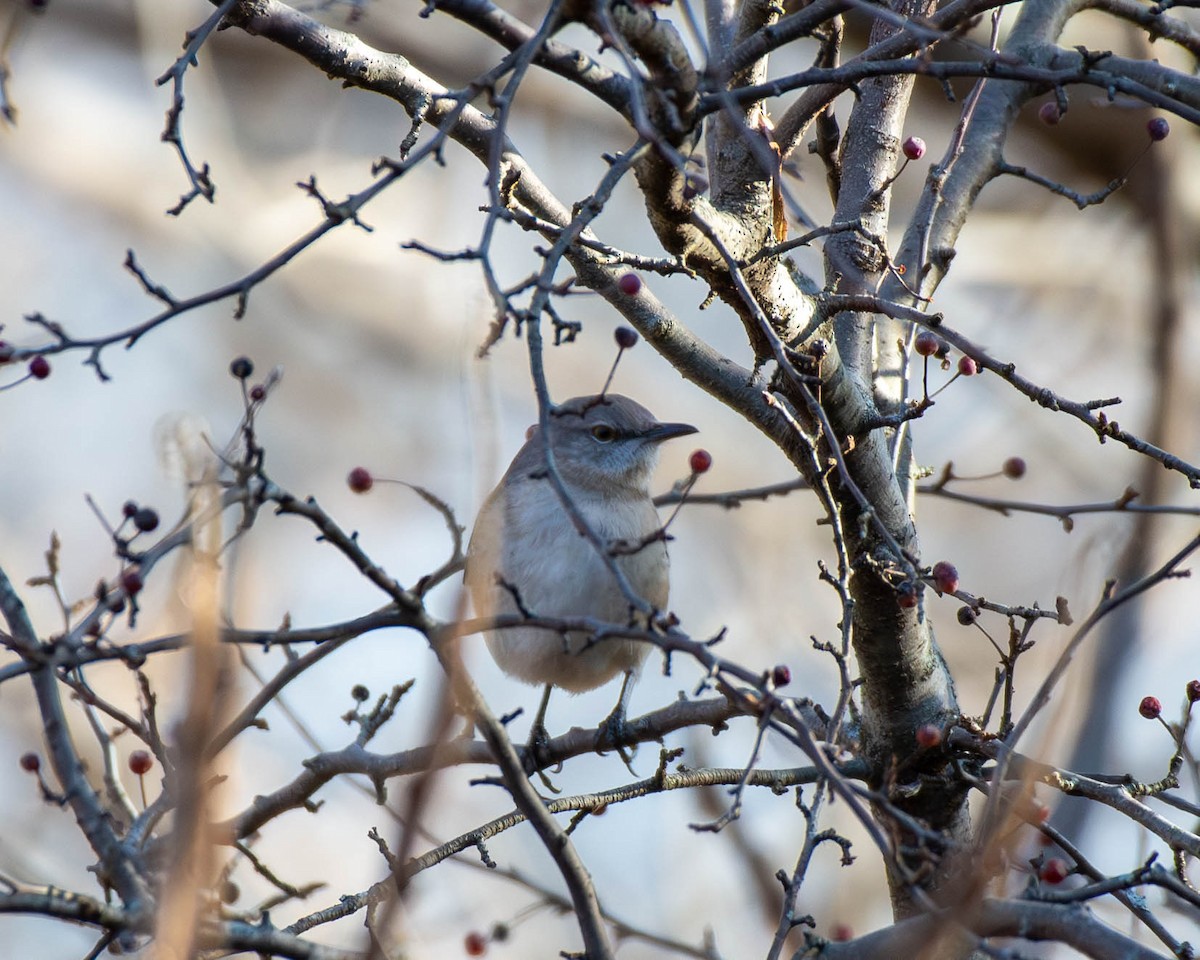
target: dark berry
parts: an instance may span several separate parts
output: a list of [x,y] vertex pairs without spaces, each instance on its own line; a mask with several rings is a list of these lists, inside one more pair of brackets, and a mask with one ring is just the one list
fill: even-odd
[[627,273],[618,278],[618,287],[621,292],[626,295],[631,296],[638,294],[642,286],[642,282],[639,276],[633,273]]
[[347,476],[347,481],[348,485],[353,492],[360,494],[364,494],[368,492],[372,489],[374,483],[374,479],[370,472],[365,468],[360,466],[352,469]]
[[617,328],[614,333],[614,337],[617,344],[623,350],[633,348],[638,341],[639,337],[638,333],[633,329],[629,327],[622,326]]
[[1188,682],[1186,689],[1186,695],[1189,703],[1194,703],[1200,700],[1200,679],[1195,679]]
[[942,741],[942,733],[939,727],[933,724],[926,724],[919,727],[915,732],[915,738],[918,746],[924,749],[929,749],[934,748],[940,745]]
[[143,579],[138,569],[132,567],[125,570],[121,576],[121,584],[127,594],[131,596],[135,595],[143,589],[144,584]]
[[40,756],[35,752],[25,752],[21,757],[19,762],[21,769],[27,772],[36,773],[40,768]]
[[976,610],[970,606],[964,606],[959,608],[956,615],[959,623],[964,626],[968,626],[974,623],[978,616]]
[[1061,109],[1056,101],[1049,101],[1042,104],[1038,113],[1039,118],[1044,124],[1052,126],[1056,125],[1060,122],[1062,115]]
[[351,695],[354,700],[360,703],[366,701],[370,696],[369,688],[362,684],[357,684],[352,687]]
[[237,902],[240,897],[240,890],[237,884],[229,880],[225,880],[220,887],[220,895],[221,901],[227,905],[231,905]]
[[1044,862],[1039,872],[1040,879],[1047,884],[1056,885],[1062,882],[1070,874],[1070,869],[1067,863],[1060,858],[1052,858]]
[[260,402],[264,400],[266,395],[266,388],[262,385],[256,385],[251,388],[249,395],[252,401],[256,402]]
[[940,339],[936,335],[928,331],[923,331],[915,337],[914,348],[920,356],[927,357],[935,355],[939,351]]
[[134,751],[129,755],[128,762],[129,769],[138,776],[142,776],[149,772],[153,766],[154,762],[152,755],[147,751],[138,749]]
[[476,930],[468,933],[464,939],[464,950],[468,956],[476,957],[483,956],[487,950],[487,938]]
[[978,371],[978,367],[975,360],[968,356],[961,356],[958,362],[958,372],[963,376],[974,376]]
[[1147,719],[1154,719],[1159,717],[1162,711],[1162,706],[1160,701],[1156,697],[1148,696],[1141,700],[1138,710],[1141,716]]
[[132,519],[135,527],[140,531],[145,532],[151,532],[159,526],[159,517],[156,511],[148,507],[142,507],[135,512]]
[[938,562],[933,566],[931,574],[935,586],[939,593],[956,593],[959,585],[959,577],[957,569],[953,564],[943,560]]
[[911,581],[905,581],[898,586],[896,591],[899,606],[904,609],[910,609],[916,607],[918,602],[918,597],[917,590]]
[[712,462],[712,458],[708,451],[701,448],[693,451],[689,458],[689,465],[692,472],[696,474],[702,474],[706,472],[711,468]]
[[902,147],[903,152],[906,158],[913,161],[918,160],[926,153],[926,144],[920,137],[910,136],[903,142]]
[[1025,460],[1017,456],[1013,456],[1005,460],[1002,467],[1002,471],[1005,476],[1011,479],[1016,480],[1021,478],[1025,475],[1027,467]]
[[230,373],[236,378],[243,381],[252,375],[254,368],[252,361],[247,357],[243,356],[239,356],[232,361],[230,365]]
[[1147,122],[1147,131],[1152,141],[1158,142],[1163,140],[1169,135],[1170,129],[1168,121],[1164,118],[1160,117],[1156,117]]
[[789,667],[783,664],[779,664],[774,667],[772,671],[772,682],[775,687],[782,687],[788,685],[791,681],[791,672]]
[[139,509],[136,502],[128,499],[123,505],[122,510],[123,515],[127,518],[133,518]]
[[49,361],[43,356],[39,356],[34,357],[29,364],[29,372],[35,379],[44,380],[51,374],[51,367]]

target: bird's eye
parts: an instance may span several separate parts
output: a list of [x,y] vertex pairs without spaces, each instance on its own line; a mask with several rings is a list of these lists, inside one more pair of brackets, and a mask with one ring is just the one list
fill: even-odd
[[612,441],[616,438],[616,430],[608,424],[599,424],[592,428],[592,436],[598,441],[602,443],[608,443]]

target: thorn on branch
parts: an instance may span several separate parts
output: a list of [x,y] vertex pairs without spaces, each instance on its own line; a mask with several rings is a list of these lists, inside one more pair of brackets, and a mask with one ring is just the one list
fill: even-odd
[[414,250],[444,262],[472,261],[482,259],[482,254],[480,250],[473,248],[465,248],[459,251],[445,251],[439,250],[418,240],[412,240],[401,244],[401,249]]
[[123,266],[137,278],[145,292],[159,300],[172,309],[178,307],[178,302],[169,292],[166,288],[158,284],[153,283],[138,263],[132,249],[127,249],[126,256]]
[[359,204],[351,200],[336,203],[328,199],[318,188],[315,175],[310,175],[307,181],[298,181],[295,185],[308,195],[314,198],[319,203],[326,218],[333,224],[339,224],[349,221],[368,233],[373,232],[374,228],[360,220],[357,213]]

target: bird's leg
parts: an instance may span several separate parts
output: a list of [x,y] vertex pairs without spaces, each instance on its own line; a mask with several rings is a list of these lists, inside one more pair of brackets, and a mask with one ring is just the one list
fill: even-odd
[[601,724],[601,737],[602,743],[615,749],[631,774],[637,775],[631,765],[632,754],[626,750],[624,743],[631,734],[626,718],[628,705],[632,692],[634,673],[626,670],[618,701],[612,712]]
[[547,789],[556,794],[561,792],[549,779],[542,769],[546,762],[546,750],[549,738],[544,721],[553,685],[546,683],[540,705],[530,730],[529,738],[526,745],[526,765],[528,773],[535,773]]
[[549,739],[544,722],[553,685],[548,683],[545,686],[538,710],[530,730],[528,746],[533,752],[543,751]]

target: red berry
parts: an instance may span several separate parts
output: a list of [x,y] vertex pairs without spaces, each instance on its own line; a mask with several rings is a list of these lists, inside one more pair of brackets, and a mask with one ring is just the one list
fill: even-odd
[[27,772],[34,773],[40,769],[40,758],[37,752],[25,752],[21,757],[19,762],[21,769]]
[[134,751],[129,755],[128,762],[129,769],[138,776],[142,776],[149,772],[153,766],[154,762],[152,755],[147,751],[138,749]]
[[156,511],[151,508],[144,507],[137,510],[134,514],[132,519],[135,526],[139,531],[146,532],[150,532],[157,528],[159,524],[159,517]]
[[897,600],[900,607],[904,609],[910,609],[917,606],[918,598],[917,590],[910,581],[906,581],[897,586]]
[[1186,695],[1189,703],[1194,703],[1200,700],[1200,679],[1195,679],[1188,682],[1186,689]]
[[961,356],[958,362],[958,371],[961,376],[974,376],[978,371],[978,367],[975,360],[968,356]]
[[266,396],[266,390],[264,386],[260,385],[255,385],[250,391],[250,399],[255,402],[260,402],[264,400]]
[[1044,862],[1039,872],[1040,879],[1047,884],[1056,885],[1062,882],[1070,873],[1070,869],[1067,863],[1060,858],[1052,858]]
[[29,364],[29,372],[35,379],[44,380],[51,374],[51,367],[49,361],[43,356],[39,356],[34,357]]
[[923,331],[915,337],[914,348],[919,355],[925,357],[933,356],[938,353],[941,342],[937,336],[931,332],[927,331]]
[[1156,697],[1150,696],[1142,698],[1138,709],[1141,716],[1147,719],[1154,719],[1159,717],[1162,711],[1162,706],[1160,701]]
[[832,929],[830,935],[830,940],[840,942],[846,942],[852,940],[854,935],[851,927],[847,924],[843,923],[838,923]]
[[930,749],[939,746],[942,741],[942,733],[939,727],[933,724],[924,724],[915,731],[915,738],[918,746],[924,749]]
[[1162,141],[1169,135],[1170,129],[1168,121],[1164,118],[1160,117],[1156,117],[1147,122],[1147,131],[1152,141]]
[[931,574],[935,586],[939,593],[956,593],[959,585],[959,577],[957,569],[953,564],[943,560],[938,562],[933,566]]
[[128,595],[133,596],[140,592],[143,588],[144,584],[142,576],[137,568],[132,567],[125,570],[121,576],[121,582],[122,586]]
[[772,682],[775,687],[782,687],[788,685],[791,681],[791,674],[790,669],[787,665],[779,664],[774,667],[772,671]]
[[1002,466],[1002,471],[1005,477],[1015,480],[1019,479],[1025,475],[1027,467],[1026,463],[1022,457],[1014,456],[1005,460]]
[[365,468],[360,466],[352,469],[347,476],[347,481],[348,485],[353,492],[360,494],[365,494],[373,488],[374,479],[370,472]]
[[691,471],[695,474],[702,474],[706,472],[711,468],[712,462],[712,458],[708,451],[701,448],[693,451],[689,458],[689,463]]
[[634,296],[638,294],[642,286],[642,282],[639,276],[634,273],[626,273],[619,278],[617,284],[620,291],[627,296]]
[[487,938],[476,930],[468,933],[464,939],[464,949],[467,955],[475,957],[482,956],[487,952]]
[[903,152],[906,158],[913,161],[918,160],[926,153],[926,144],[920,137],[910,136],[903,142],[902,147]]
[[1060,121],[1062,116],[1062,112],[1057,101],[1049,101],[1042,104],[1038,113],[1039,118],[1044,124],[1052,126],[1057,125]]

